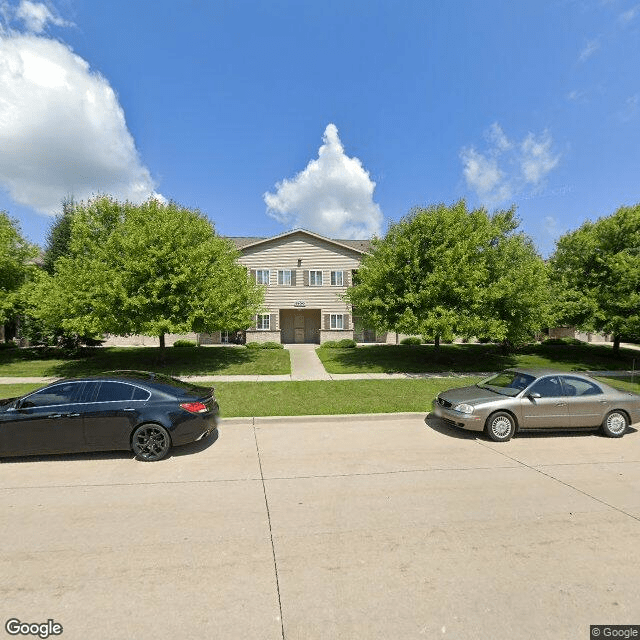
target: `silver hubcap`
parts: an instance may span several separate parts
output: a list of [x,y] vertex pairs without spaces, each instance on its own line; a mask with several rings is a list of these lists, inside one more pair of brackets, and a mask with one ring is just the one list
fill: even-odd
[[498,437],[503,438],[507,436],[511,430],[511,422],[505,417],[499,417],[494,419],[491,427],[494,434]]
[[619,413],[613,413],[607,417],[607,426],[609,430],[613,433],[617,434],[622,432],[626,427],[626,421],[624,417]]

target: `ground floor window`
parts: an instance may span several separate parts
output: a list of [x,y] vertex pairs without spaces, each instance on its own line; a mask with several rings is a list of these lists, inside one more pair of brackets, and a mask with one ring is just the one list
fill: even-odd
[[343,329],[343,314],[330,314],[330,329]]
[[258,330],[270,330],[270,314],[257,314],[257,321],[256,326]]

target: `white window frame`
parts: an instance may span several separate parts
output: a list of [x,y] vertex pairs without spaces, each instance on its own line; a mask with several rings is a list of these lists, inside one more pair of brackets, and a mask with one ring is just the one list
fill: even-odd
[[[344,286],[344,272],[341,270],[332,270],[330,279],[331,283],[331,286]],[[339,278],[339,282],[337,281]]]
[[[318,269],[316,270],[309,270],[309,286],[323,286],[323,274],[322,270]],[[319,273],[319,283],[317,281]],[[312,280],[312,274],[314,275]]]
[[336,314],[332,313],[330,316],[330,330],[340,330],[344,329],[344,314]]
[[[256,283],[268,286],[270,282],[270,269],[256,269]],[[266,278],[265,276],[266,273]]]
[[265,313],[263,314],[257,314],[256,321],[256,330],[263,330],[267,331],[270,330],[270,313]]
[[[277,279],[278,285],[285,286],[291,286],[292,284],[291,279],[292,281],[292,274],[290,269],[280,269],[277,273]],[[286,280],[285,275],[288,274],[288,282],[284,281]]]

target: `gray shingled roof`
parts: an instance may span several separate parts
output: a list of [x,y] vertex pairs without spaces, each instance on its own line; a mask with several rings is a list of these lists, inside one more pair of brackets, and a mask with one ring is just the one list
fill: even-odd
[[[366,239],[360,240],[348,239],[350,240],[326,238],[327,239],[353,248],[359,251],[366,252],[370,250],[371,241]],[[232,237],[226,236],[226,238],[232,241],[235,245],[237,249],[241,249],[246,246],[265,240],[269,239],[269,237]]]

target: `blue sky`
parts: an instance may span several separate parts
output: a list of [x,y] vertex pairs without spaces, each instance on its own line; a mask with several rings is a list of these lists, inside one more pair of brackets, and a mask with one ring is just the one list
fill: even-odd
[[484,205],[490,210],[516,205],[521,224],[547,256],[559,234],[640,200],[640,0],[470,1],[392,0],[270,0],[187,0],[183,3],[109,0],[0,0],[0,207],[19,220],[27,238],[41,244],[64,195],[85,199],[98,192],[140,201],[153,195],[204,211],[222,235],[275,235],[298,225],[332,237],[362,237],[381,232],[415,206],[466,199],[470,206]]

